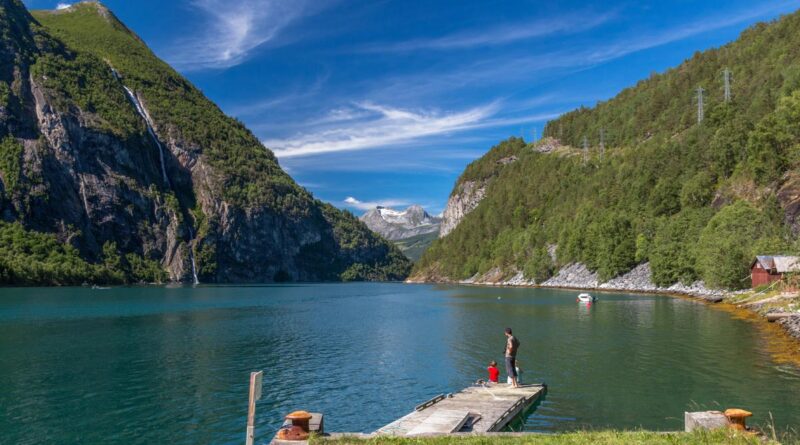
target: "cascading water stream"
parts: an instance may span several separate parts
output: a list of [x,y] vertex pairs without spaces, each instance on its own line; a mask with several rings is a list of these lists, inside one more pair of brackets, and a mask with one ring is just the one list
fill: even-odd
[[[147,131],[151,138],[158,148],[159,152],[160,164],[163,180],[170,190],[172,187],[166,172],[164,152],[164,149],[157,136],[153,128],[152,120],[146,110],[132,90],[123,84],[121,77],[115,69],[111,68],[112,74],[121,84],[128,98],[145,123]],[[189,231],[190,235],[189,248],[189,254],[192,266],[193,284],[199,284],[195,259],[193,251],[192,243],[195,239],[194,233],[190,226]]]
[[138,113],[143,119],[146,125],[147,131],[151,138],[158,148],[159,150],[160,165],[163,179],[169,188],[172,188],[166,172],[165,164],[164,151],[163,147],[155,133],[149,116],[136,96],[127,86],[123,85],[126,94],[134,106]]
[[[189,245],[189,253],[191,261],[193,278],[193,284],[200,284],[197,273],[195,258],[193,252],[193,247]],[[195,238],[193,230],[190,228],[189,230],[191,239],[194,240]]]

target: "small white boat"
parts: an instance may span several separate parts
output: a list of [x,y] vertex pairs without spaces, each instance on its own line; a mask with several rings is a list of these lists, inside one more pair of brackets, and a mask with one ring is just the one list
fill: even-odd
[[596,298],[591,295],[587,293],[582,293],[578,295],[577,300],[577,301],[587,303],[589,303],[597,301]]

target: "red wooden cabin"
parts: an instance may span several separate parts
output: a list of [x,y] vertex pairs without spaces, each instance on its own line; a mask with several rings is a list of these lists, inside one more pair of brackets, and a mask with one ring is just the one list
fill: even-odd
[[757,256],[751,264],[751,280],[753,288],[781,280],[785,273],[800,271],[800,258],[793,256],[768,256]]

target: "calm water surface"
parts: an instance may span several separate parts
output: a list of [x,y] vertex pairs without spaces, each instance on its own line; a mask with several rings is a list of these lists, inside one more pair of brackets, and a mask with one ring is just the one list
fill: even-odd
[[419,403],[439,393],[456,391],[485,375],[486,362],[502,359],[504,326],[512,326],[521,340],[520,357],[525,382],[546,381],[551,391],[526,422],[527,430],[554,431],[589,428],[683,429],[682,412],[687,409],[741,406],[757,413],[754,423],[764,422],[771,410],[779,428],[800,425],[800,371],[790,366],[776,364],[764,350],[765,339],[753,325],[721,311],[691,301],[652,295],[600,294],[601,301],[589,307],[575,303],[575,291],[388,284],[315,284],[301,285],[91,289],[85,288],[0,288],[0,443],[241,443],[244,437],[249,370],[265,370],[263,398],[258,406],[257,435],[266,444],[286,413],[299,408],[324,412],[328,431],[371,431],[408,412]]

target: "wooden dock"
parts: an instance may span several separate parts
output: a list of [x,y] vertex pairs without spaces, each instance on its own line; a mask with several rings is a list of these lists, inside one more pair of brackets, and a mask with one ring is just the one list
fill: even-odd
[[397,436],[435,434],[464,433],[471,432],[480,433],[501,431],[513,420],[529,409],[546,391],[546,386],[540,384],[524,385],[515,389],[506,384],[488,384],[484,385],[475,385],[453,394],[438,396],[418,406],[414,411],[374,432],[378,435],[393,435]]

